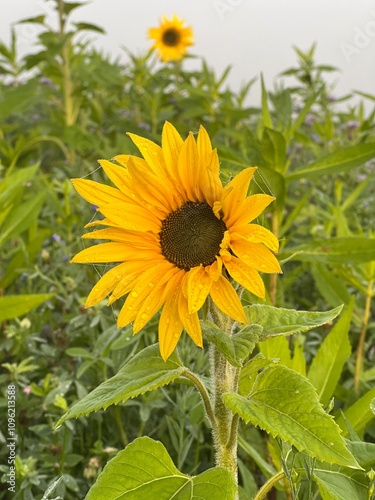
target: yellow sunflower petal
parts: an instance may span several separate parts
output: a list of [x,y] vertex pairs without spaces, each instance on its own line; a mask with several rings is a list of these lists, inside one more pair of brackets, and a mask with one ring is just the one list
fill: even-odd
[[245,225],[232,226],[231,231],[232,237],[241,238],[247,241],[255,243],[262,243],[264,244],[273,251],[277,252],[279,248],[279,242],[275,235],[270,231],[264,227],[257,224],[247,224]]
[[181,320],[184,328],[190,337],[197,346],[202,347],[203,345],[202,333],[197,311],[196,313],[189,314],[188,309],[188,305],[187,300],[182,293],[180,293],[178,306],[179,314]]
[[129,186],[129,174],[126,168],[122,167],[111,162],[107,160],[99,160],[98,162],[101,166],[105,173],[108,177],[119,190],[130,200],[135,200],[137,199],[136,195],[132,191]]
[[246,315],[243,308],[240,300],[236,292],[232,286],[227,279],[221,276],[219,280],[213,283],[210,291],[210,295],[213,301],[218,308],[223,312],[235,320],[242,323],[247,323]]
[[157,177],[145,167],[144,163],[135,157],[129,159],[128,166],[129,172],[131,176],[134,187],[142,198],[147,202],[159,212],[163,213],[163,219],[169,213],[178,207],[177,197],[172,194],[174,191],[172,184],[165,178],[159,178]]
[[141,303],[134,321],[133,327],[134,333],[136,333],[141,330],[163,305],[170,292],[170,280],[182,270],[173,267],[165,272],[161,279],[158,280],[153,290],[151,290]]
[[228,228],[228,229],[235,225],[242,225],[251,222],[259,216],[263,211],[275,198],[272,196],[264,194],[256,194],[250,196],[243,201],[234,212],[229,214],[226,219],[225,222]]
[[[212,152],[213,151],[210,138],[206,130],[203,126],[200,126],[197,139],[197,147],[198,151],[199,161],[201,165],[201,169],[208,166],[211,162]],[[215,169],[213,169],[213,173],[219,175],[219,165],[218,161],[216,166],[215,164]]]
[[153,142],[148,139],[144,138],[132,133],[127,133],[127,134],[138,148],[148,165],[150,169],[158,178],[162,178],[166,176],[166,169],[163,155],[162,148]]
[[128,263],[121,263],[108,271],[104,274],[92,289],[87,298],[85,305],[86,308],[92,307],[101,301],[109,295],[115,287],[118,282],[124,275],[127,271]]
[[76,254],[71,261],[73,263],[101,263],[122,262],[126,260],[137,258],[138,259],[145,258],[157,258],[158,254],[153,250],[146,249],[144,250],[138,249],[135,256],[135,249],[121,242],[106,242],[108,243],[103,243],[89,247]]
[[204,266],[199,266],[191,269],[188,273],[187,283],[188,307],[189,314],[196,312],[202,307],[209,293],[212,284],[212,280],[209,275],[205,270]]
[[268,273],[280,273],[282,272],[278,261],[274,254],[261,243],[252,243],[240,238],[238,239],[234,239],[231,243],[231,247],[236,256],[247,265],[252,267],[261,272]]
[[178,157],[178,170],[182,185],[183,190],[184,190],[189,201],[195,201],[199,198],[196,195],[196,189],[199,182],[200,175],[198,168],[198,156],[196,144],[193,134],[191,132],[183,144]]
[[180,318],[178,309],[179,297],[181,290],[180,284],[184,274],[180,273],[174,279],[174,293],[169,295],[165,303],[160,317],[158,333],[161,356],[165,360],[171,355],[175,348],[182,332],[183,326],[182,322]]
[[[110,296],[108,301],[108,305],[112,304],[117,300],[130,292],[135,285],[138,278],[141,274],[152,266],[154,267],[162,261],[148,260],[141,261],[130,261],[126,264],[132,264],[124,277],[118,281]],[[135,318],[136,311],[134,311],[134,316]]]
[[127,201],[127,199],[121,191],[112,187],[89,180],[85,179],[72,179],[71,181],[77,191],[84,199],[90,203],[100,206],[104,204],[110,203],[117,200]]
[[209,156],[207,165],[201,169],[201,182],[199,182],[199,188],[197,188],[201,194],[200,201],[206,201],[214,210],[214,204],[220,201],[220,210],[222,207],[221,201],[223,196],[223,187],[220,180],[218,173],[216,171],[219,165],[219,161],[217,151],[213,150]]
[[235,176],[224,188],[223,206],[222,210],[224,215],[223,219],[228,226],[231,224],[232,220],[236,214],[241,208],[246,198],[247,193],[250,181],[251,181],[257,168],[255,167],[248,167]]
[[112,228],[101,229],[87,233],[82,236],[83,239],[99,239],[112,240],[118,242],[126,243],[133,247],[153,249],[157,252],[159,251],[159,244],[156,235],[152,233],[142,233],[135,231],[126,230],[119,227],[110,227]]
[[[121,310],[117,322],[119,328],[125,326],[135,319],[141,305],[149,294],[157,287],[158,291],[166,278],[166,274],[173,266],[172,264],[164,260],[156,265],[143,271],[136,279],[133,284],[132,288]],[[138,329],[133,329],[135,334],[140,328]],[[149,317],[146,322],[151,318]]]
[[100,212],[107,218],[125,229],[140,231],[150,231],[155,233],[159,233],[161,229],[161,222],[157,217],[147,210],[135,204],[123,202],[116,202],[100,207]]
[[171,123],[165,122],[162,133],[162,151],[165,163],[169,172],[174,179],[179,179],[178,170],[177,168],[178,164],[178,157],[181,149],[184,142],[183,140],[175,128]]
[[264,284],[258,272],[252,268],[248,266],[238,259],[233,256],[230,261],[225,262],[225,266],[232,277],[235,281],[243,286],[255,295],[261,298],[265,299],[265,289]]

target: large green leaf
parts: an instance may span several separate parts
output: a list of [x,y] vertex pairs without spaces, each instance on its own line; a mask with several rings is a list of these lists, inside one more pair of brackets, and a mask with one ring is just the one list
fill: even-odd
[[323,312],[318,312],[300,311],[282,308],[277,308],[272,306],[260,304],[254,304],[244,308],[247,316],[249,324],[257,324],[263,326],[263,331],[260,335],[260,340],[265,340],[268,338],[280,335],[288,336],[293,334],[305,332],[323,325],[330,322],[337,317],[342,309],[341,305],[329,311]]
[[308,377],[310,381],[317,390],[320,400],[323,405],[327,404],[333,395],[335,389],[338,382],[344,365],[351,353],[351,345],[349,339],[349,331],[354,305],[353,298],[348,308],[344,311],[336,324],[324,340],[312,362],[308,373]]
[[223,394],[223,400],[226,406],[234,413],[239,415],[246,423],[250,422],[264,430],[273,436],[278,436],[298,449],[322,461],[352,467],[359,467],[356,461],[346,447],[339,428],[331,416],[324,412],[314,388],[307,378],[296,372],[282,365],[273,364],[265,367],[257,376],[251,391],[247,397],[232,393]]
[[332,174],[347,171],[355,167],[362,165],[368,161],[375,157],[375,143],[365,143],[340,149],[303,168],[294,171],[287,174],[287,180],[289,181],[304,178],[314,179],[326,174]]
[[245,326],[241,331],[231,336],[228,335],[213,323],[209,321],[204,321],[202,324],[202,330],[207,340],[215,345],[219,352],[234,366],[238,367],[242,366],[242,361],[250,354],[251,354],[262,330],[262,327],[254,324]]
[[106,409],[111,405],[126,401],[131,398],[135,397],[146,392],[151,391],[168,384],[183,374],[186,370],[175,352],[167,361],[164,361],[160,355],[158,343],[144,349],[133,358],[113,377],[107,380],[97,387],[85,397],[77,402],[72,407],[57,423],[56,427],[60,425],[68,419],[82,416],[101,409]]
[[279,257],[283,259],[292,255],[294,260],[318,262],[327,264],[344,263],[351,265],[375,260],[375,239],[360,237],[339,237],[330,239],[317,240],[301,245],[289,248]]
[[217,467],[208,470],[197,476],[189,476],[180,472],[175,466],[165,447],[161,443],[146,437],[142,437],[135,440],[113,458],[106,466],[86,496],[86,500],[96,500],[100,499],[111,500],[127,499],[134,500],[156,499],[161,500],[189,500],[193,499],[212,500],[235,499],[236,486],[231,474],[227,469]]
[[23,316],[33,309],[37,307],[44,302],[52,298],[55,294],[31,294],[29,295],[12,295],[0,297],[0,322],[11,319]]

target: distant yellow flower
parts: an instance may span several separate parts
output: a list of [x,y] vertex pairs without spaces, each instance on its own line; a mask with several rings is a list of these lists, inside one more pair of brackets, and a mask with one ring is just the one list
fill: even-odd
[[198,313],[209,295],[218,308],[238,322],[246,323],[246,316],[237,294],[229,280],[231,278],[259,297],[265,298],[265,288],[259,272],[272,273],[282,272],[273,251],[278,251],[278,239],[264,227],[251,223],[275,198],[265,194],[247,195],[249,183],[256,171],[256,167],[245,168],[223,188],[219,175],[219,160],[205,129],[201,126],[196,140],[191,132],[185,141],[168,121],[162,131],[162,148],[149,140],[133,134],[128,134],[143,155],[143,159],[128,155],[115,156],[114,161],[100,160],[100,165],[116,187],[112,187],[89,180],[76,179],[72,181],[79,194],[89,202],[98,206],[98,211],[106,218],[90,223],[86,227],[101,225],[108,226],[84,235],[84,238],[111,240],[87,248],[76,255],[71,262],[86,263],[119,263],[105,274],[92,289],[86,301],[86,308],[95,305],[110,294],[109,305],[122,296],[128,295],[118,317],[118,328],[133,322],[134,333],[140,331],[159,309],[163,307],[159,324],[159,338],[161,355],[166,360],[173,351],[184,328],[197,346],[202,346],[202,336]]
[[174,15],[171,21],[164,16],[161,23],[158,28],[151,28],[148,30],[149,38],[155,40],[155,42],[152,48],[158,51],[162,60],[166,62],[172,60],[179,60],[187,53],[187,47],[193,45],[193,32],[191,27],[183,27],[184,21]]

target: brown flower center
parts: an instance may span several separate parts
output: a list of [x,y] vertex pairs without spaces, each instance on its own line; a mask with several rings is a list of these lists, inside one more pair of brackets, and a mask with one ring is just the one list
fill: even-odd
[[216,256],[219,255],[220,246],[227,228],[224,222],[216,217],[212,210],[211,206],[205,202],[187,202],[175,211],[170,213],[166,219],[162,222],[162,229],[159,234],[162,253],[167,260],[186,272],[192,268],[200,265],[207,266],[215,262]]
[[177,46],[180,40],[180,35],[178,31],[174,28],[170,28],[166,30],[165,30],[162,36],[162,40],[165,46],[173,47]]

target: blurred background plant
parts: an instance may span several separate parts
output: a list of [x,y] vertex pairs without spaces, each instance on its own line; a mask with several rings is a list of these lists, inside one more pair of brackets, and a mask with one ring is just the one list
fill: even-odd
[[[68,500],[82,498],[109,459],[134,438],[145,434],[163,441],[179,469],[194,475],[213,464],[210,434],[197,393],[178,384],[129,402],[66,424],[55,433],[51,427],[74,401],[81,398],[114,373],[143,347],[156,340],[157,317],[134,338],[130,327],[120,332],[114,325],[120,305],[83,309],[85,298],[104,268],[69,265],[70,258],[81,249],[82,226],[94,216],[73,190],[69,178],[85,176],[104,182],[105,178],[95,161],[122,153],[138,154],[125,132],[139,133],[157,142],[165,119],[171,121],[183,136],[203,123],[218,150],[225,182],[247,165],[257,165],[256,190],[276,195],[277,201],[262,221],[280,237],[284,275],[268,279],[269,303],[297,309],[322,310],[345,303],[348,307],[340,328],[322,327],[288,341],[283,337],[266,345],[263,353],[309,376],[327,406],[333,396],[330,408],[350,440],[361,440],[370,454],[375,448],[375,425],[369,402],[375,398],[375,323],[374,318],[375,242],[373,220],[375,209],[375,108],[367,112],[362,102],[354,105],[352,95],[339,97],[326,82],[325,75],[337,69],[315,63],[314,45],[306,53],[296,48],[297,66],[282,73],[271,91],[261,77],[252,79],[235,93],[226,84],[229,68],[218,77],[203,58],[199,70],[185,70],[183,61],[160,64],[153,52],[142,55],[130,55],[126,65],[92,48],[86,34],[103,32],[100,27],[83,22],[71,23],[68,16],[81,4],[55,0],[57,26],[50,26],[43,15],[22,21],[41,28],[34,52],[19,59],[15,31],[8,47],[0,41],[0,256],[1,386],[15,382],[17,389],[17,499],[41,499],[48,486],[57,481],[50,493]],[[311,475],[315,466],[258,429],[242,426],[240,444],[240,474],[241,498],[252,498],[261,485],[282,467],[286,478],[272,498],[315,498],[324,497],[323,476],[313,482]],[[205,374],[208,354],[182,342],[180,353],[186,364]],[[262,96],[259,108],[247,106],[247,98],[254,84],[261,84]],[[6,465],[1,465],[0,498],[7,498]],[[6,421],[2,421],[0,439],[5,444]],[[374,459],[362,464],[366,471],[375,468]],[[257,300],[245,293],[246,304]],[[0,405],[7,406],[4,389]],[[4,446],[0,464],[6,464]],[[366,484],[367,492],[371,490],[371,477]]]

